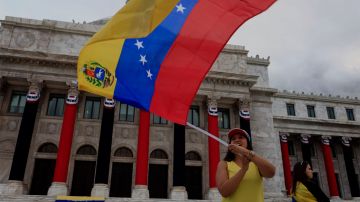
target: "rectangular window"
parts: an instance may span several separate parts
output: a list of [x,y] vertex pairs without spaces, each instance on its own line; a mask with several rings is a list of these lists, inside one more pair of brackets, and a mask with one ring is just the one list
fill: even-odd
[[11,97],[11,101],[9,107],[8,112],[15,113],[23,113],[25,107],[26,101],[26,92],[13,92]]
[[134,122],[134,120],[135,108],[133,106],[126,104],[120,103],[120,109],[119,120],[121,121]]
[[230,116],[229,109],[222,108],[218,108],[218,125],[220,129],[229,129],[230,127]]
[[295,149],[294,142],[292,140],[288,140],[288,148],[289,156],[295,156]]
[[65,99],[65,95],[57,94],[50,94],[48,103],[47,114],[49,116],[63,116],[64,110]]
[[84,114],[84,118],[89,119],[99,119],[100,117],[100,107],[101,99],[96,97],[86,97],[85,106]]
[[293,104],[288,103],[286,104],[287,110],[288,117],[289,116],[295,116],[295,105]]
[[334,107],[326,107],[327,111],[328,119],[335,119],[335,114]]
[[191,106],[189,110],[188,117],[188,122],[196,126],[199,126],[200,121],[199,118],[200,120],[199,115],[199,106]]
[[153,115],[153,124],[160,124],[165,125],[169,122],[167,120],[161,117],[154,114]]
[[346,107],[346,112],[348,120],[353,121],[355,121],[354,112],[353,114],[353,109],[347,108]]
[[314,117],[312,118],[316,117],[315,112],[315,106],[311,105],[307,105],[308,118],[309,117]]

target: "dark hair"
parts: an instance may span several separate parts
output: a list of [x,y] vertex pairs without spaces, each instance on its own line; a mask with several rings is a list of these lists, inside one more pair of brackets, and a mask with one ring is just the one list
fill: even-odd
[[306,174],[306,169],[308,165],[311,165],[306,161],[300,161],[302,162],[298,162],[294,165],[293,172],[292,188],[292,192],[295,196],[296,189],[296,186],[297,182],[300,182],[304,184],[307,180],[308,182],[308,176]]
[[[234,160],[235,158],[235,154],[228,150],[226,154],[226,155],[223,160],[229,162]],[[247,149],[249,150],[253,150],[251,142],[248,138],[246,138],[247,142]],[[232,138],[230,138],[229,140],[229,144],[231,142]]]

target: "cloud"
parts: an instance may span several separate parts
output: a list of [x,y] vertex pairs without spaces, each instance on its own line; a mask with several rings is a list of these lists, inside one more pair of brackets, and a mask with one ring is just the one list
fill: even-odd
[[254,54],[258,54],[262,57],[271,56],[269,69],[270,85],[277,88],[282,89],[311,92],[356,96],[360,95],[360,88],[356,87],[360,84],[360,39],[359,35],[360,31],[360,24],[358,21],[360,14],[357,10],[360,6],[360,1],[354,0],[349,0],[345,2],[334,0],[320,0],[318,1],[306,0],[299,1],[295,0],[278,0],[269,10],[249,21],[238,31],[229,42],[245,46],[245,48],[250,51],[250,55]]
[[0,18],[4,20],[4,16],[11,16],[35,19],[39,20],[46,19],[56,20],[63,21],[72,22],[73,18],[77,22],[81,22],[85,21],[89,22],[109,16],[111,16],[117,12],[125,4],[125,0],[78,0],[74,1],[68,0],[55,1],[43,0],[0,0]]

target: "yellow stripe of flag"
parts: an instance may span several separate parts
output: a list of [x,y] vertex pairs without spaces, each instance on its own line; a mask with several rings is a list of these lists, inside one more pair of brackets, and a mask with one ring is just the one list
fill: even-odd
[[131,0],[119,11],[118,11],[106,25],[88,41],[88,45],[93,43],[99,41],[114,39],[139,38],[147,36],[150,33],[160,24],[171,11],[180,0]]
[[[81,51],[79,55],[77,67],[78,81],[78,88],[95,94],[109,98],[113,98],[113,96],[117,80],[115,76],[116,68],[124,42],[128,38],[139,38],[144,37],[151,33],[167,16],[179,1],[180,0],[130,0],[121,10],[117,12],[107,24],[88,41]],[[101,81],[89,75],[90,74],[94,75],[95,71],[98,66],[107,72],[106,75],[105,80]]]

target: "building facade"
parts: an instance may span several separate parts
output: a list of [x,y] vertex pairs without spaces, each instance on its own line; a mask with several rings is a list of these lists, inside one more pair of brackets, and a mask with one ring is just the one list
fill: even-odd
[[318,95],[284,91],[275,93],[273,103],[273,116],[275,133],[280,134],[282,143],[287,143],[289,162],[292,168],[296,162],[304,160],[311,162],[314,172],[315,180],[329,196],[337,195],[341,198],[348,199],[359,197],[359,138],[359,101],[357,97],[353,98],[328,95]]
[[[101,27],[104,20],[100,20],[94,23],[83,24],[46,20],[41,21],[14,17],[7,17],[1,21],[0,36],[0,189],[3,194],[15,192],[20,181],[20,192],[24,194],[37,195],[57,194],[80,195],[96,195],[100,189],[112,197],[133,197],[147,193],[149,198],[174,198],[174,165],[175,125],[160,117],[142,111],[117,101],[113,109],[110,100],[84,92],[79,92],[76,87],[76,68],[77,56],[84,43]],[[357,139],[359,136],[359,101],[355,99],[281,92],[269,86],[268,67],[270,58],[250,57],[243,46],[226,45],[201,85],[189,111],[188,122],[206,130],[215,130],[223,140],[227,141],[226,135],[230,128],[242,127],[241,118],[242,112],[250,111],[252,140],[255,152],[271,161],[278,168],[274,178],[265,180],[266,198],[280,198],[286,196],[292,167],[296,161],[308,160],[312,162],[317,180],[329,196],[339,196],[344,199],[352,199],[358,196],[359,148]],[[206,136],[191,128],[185,126],[185,186],[189,199],[216,199],[216,189],[213,182],[214,176],[213,159],[225,156],[226,148],[222,146],[214,153]],[[101,164],[104,151],[110,151],[109,160]],[[111,137],[103,138],[103,130],[111,128]],[[111,119],[112,125],[104,127],[104,119]],[[217,111],[215,122],[211,114],[213,108]],[[103,172],[98,171],[107,163],[109,167]],[[328,147],[332,149],[329,164]]]

